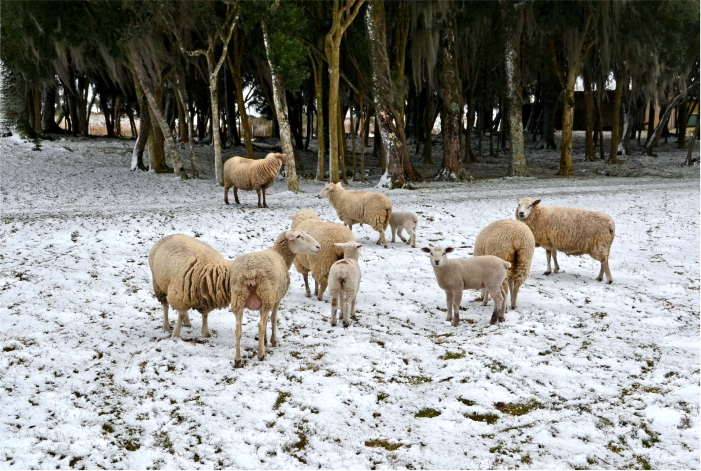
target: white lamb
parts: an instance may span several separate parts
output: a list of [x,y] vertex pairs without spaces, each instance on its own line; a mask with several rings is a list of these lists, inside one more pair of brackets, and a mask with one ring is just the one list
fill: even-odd
[[[418,216],[414,213],[410,212],[392,212],[389,224],[391,229],[393,244],[395,241],[395,233],[404,242],[411,245],[412,249],[416,247],[416,229],[418,220]],[[406,240],[402,235],[403,228],[404,230],[405,228],[409,236],[409,240]]]
[[340,182],[326,184],[317,198],[328,198],[331,204],[335,209],[340,219],[352,230],[352,226],[357,223],[369,225],[380,234],[377,244],[383,243],[384,247],[388,249],[385,232],[389,224],[392,212],[392,204],[387,196],[376,192],[345,190]]
[[317,241],[304,231],[289,230],[280,234],[272,248],[262,251],[241,255],[232,261],[231,268],[231,309],[236,317],[236,341],[235,368],[244,366],[241,359],[240,344],[244,309],[260,311],[258,359],[262,361],[265,357],[265,344],[267,344],[266,329],[268,317],[271,311],[272,333],[270,341],[272,346],[277,346],[277,313],[280,302],[287,292],[290,284],[289,270],[297,254],[316,254],[322,248]]
[[580,255],[587,254],[601,263],[600,271],[596,281],[602,281],[605,272],[609,285],[613,282],[609,267],[609,258],[611,246],[615,235],[615,224],[612,218],[606,213],[567,207],[539,205],[540,199],[525,198],[521,201],[517,200],[516,219],[525,223],[532,231],[536,244],[546,249],[547,267],[546,276],[551,274],[551,255],[554,260],[555,268],[554,272],[558,274],[559,268],[556,252],[560,251],[570,255]]
[[331,308],[331,325],[336,327],[337,321],[337,313],[341,309],[343,320],[343,326],[347,328],[350,324],[350,319],[355,313],[355,304],[361,278],[361,274],[358,262],[359,256],[359,249],[363,245],[353,241],[344,243],[336,243],[335,245],[343,249],[343,259],[335,262],[331,267],[329,274],[329,291],[332,299]]
[[445,291],[447,304],[447,314],[446,321],[451,322],[455,328],[459,322],[459,312],[463,289],[486,289],[494,301],[494,308],[490,323],[503,322],[506,305],[506,292],[502,286],[507,276],[507,269],[511,267],[511,264],[495,256],[487,255],[468,258],[448,259],[446,254],[453,252],[455,248],[423,247],[422,251],[430,254],[431,264],[440,288]]

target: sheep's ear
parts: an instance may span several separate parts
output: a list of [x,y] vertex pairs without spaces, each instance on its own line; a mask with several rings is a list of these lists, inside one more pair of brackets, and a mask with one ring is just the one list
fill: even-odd
[[518,197],[515,197],[516,202],[520,204],[520,199],[519,201]]
[[443,251],[446,253],[450,253],[454,252],[455,249],[452,247],[448,247]]
[[431,249],[427,247],[423,247],[422,246],[421,251],[428,253],[432,252],[431,251]]
[[299,231],[295,230],[290,230],[285,233],[285,238],[286,236],[287,240],[290,240],[301,237],[301,235]]
[[341,182],[338,182],[334,185],[338,188],[343,188]]
[[343,243],[334,243],[334,245],[339,247],[342,248],[346,245]]
[[358,244],[360,243],[356,244],[356,248],[360,248],[364,245],[362,244]]
[[296,216],[291,215],[287,217],[291,220],[295,220],[295,218]]
[[539,204],[542,201],[539,199],[537,200],[535,200],[532,204],[531,202],[531,206],[535,206]]

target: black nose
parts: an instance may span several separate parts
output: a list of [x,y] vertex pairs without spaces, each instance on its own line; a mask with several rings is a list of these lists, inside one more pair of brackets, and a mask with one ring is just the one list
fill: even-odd
[[519,216],[522,217],[524,217],[524,212],[519,212]]
[[435,261],[435,264],[438,265],[439,265],[439,261]]

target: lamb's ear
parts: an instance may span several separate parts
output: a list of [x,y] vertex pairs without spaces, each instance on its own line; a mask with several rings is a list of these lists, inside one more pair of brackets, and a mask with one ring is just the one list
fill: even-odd
[[295,230],[290,230],[285,233],[285,236],[287,240],[291,240],[296,238],[301,237],[301,235],[299,231]]
[[346,245],[343,243],[334,243],[334,245],[339,247],[342,248]]
[[520,204],[520,199],[519,201],[518,197],[515,197],[516,202]]
[[452,247],[448,247],[443,251],[446,253],[450,253],[454,252],[455,249]]
[[431,249],[427,247],[423,247],[422,246],[421,251],[428,253],[431,253]]
[[539,199],[537,200],[535,200],[532,204],[531,202],[531,206],[535,206],[539,204],[542,201]]
[[335,186],[338,188],[341,188],[342,190],[343,187],[341,183],[342,182],[337,182],[336,184],[335,182]]
[[296,216],[291,215],[287,217],[291,220],[295,220],[295,218]]
[[358,244],[360,243],[356,244],[356,248],[360,248],[364,245],[362,244]]

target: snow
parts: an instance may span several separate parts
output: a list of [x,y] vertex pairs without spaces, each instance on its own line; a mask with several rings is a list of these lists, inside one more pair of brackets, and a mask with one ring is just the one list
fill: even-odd
[[[616,221],[617,232],[610,261],[614,284],[597,283],[598,263],[588,257],[560,257],[562,273],[545,277],[545,251],[536,249],[531,275],[520,291],[518,311],[507,311],[505,323],[489,327],[492,306],[482,307],[476,291],[464,293],[460,325],[455,329],[445,322],[445,296],[437,285],[426,255],[399,242],[385,249],[375,245],[376,234],[367,226],[354,229],[361,251],[362,279],[355,318],[350,328],[330,327],[328,294],[323,302],[305,297],[302,277],[292,269],[292,285],[280,308],[279,343],[262,363],[256,359],[257,316],[247,311],[242,339],[245,368],[233,369],[235,319],[228,310],[214,311],[209,320],[212,338],[200,337],[201,315],[191,311],[192,326],[176,341],[161,330],[161,309],[152,292],[147,256],[153,243],[167,234],[182,233],[201,238],[228,257],[269,247],[297,210],[310,207],[329,221],[339,222],[328,201],[315,198],[323,184],[301,180],[302,194],[292,195],[281,181],[268,191],[269,210],[257,209],[255,193],[242,192],[240,207],[223,205],[222,190],[211,180],[179,180],[173,176],[129,171],[132,141],[98,139],[42,142],[41,151],[33,151],[34,144],[2,138],[2,208],[0,284],[0,466],[4,468],[412,468],[642,468],[699,469],[699,178],[498,179],[463,183],[423,183],[418,190],[385,190],[397,210],[419,212],[418,245],[455,245],[457,256],[470,256],[475,236],[492,220],[514,217],[515,197],[536,196],[549,203],[607,211]],[[508,414],[512,404],[525,404],[523,416]],[[437,417],[415,417],[423,409],[435,409]],[[489,414],[496,422],[477,421]]]

